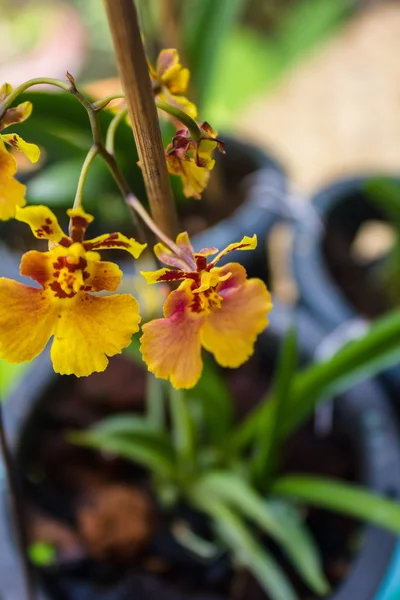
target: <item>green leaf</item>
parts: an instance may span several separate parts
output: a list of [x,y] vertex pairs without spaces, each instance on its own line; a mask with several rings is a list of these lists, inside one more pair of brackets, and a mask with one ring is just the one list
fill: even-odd
[[400,218],[400,184],[392,179],[381,177],[377,177],[367,181],[364,188],[371,202],[373,203],[384,212],[395,227],[399,228]]
[[196,502],[196,498],[206,498],[208,502],[213,503],[215,498],[217,502],[222,502],[230,506],[252,521],[280,545],[304,579],[314,591],[322,594],[327,592],[328,586],[323,574],[320,560],[316,549],[307,531],[293,513],[283,512],[275,506],[268,503],[254,491],[248,483],[232,472],[226,471],[214,471],[202,476],[192,491],[192,501]]
[[357,518],[387,529],[400,535],[400,505],[398,501],[391,500],[373,493],[356,485],[336,481],[320,477],[296,475],[288,475],[277,480],[274,484],[271,491],[280,496],[289,497],[303,502],[310,505],[328,509]]
[[182,465],[185,470],[193,467],[195,459],[195,433],[192,420],[188,408],[186,393],[182,390],[177,390],[171,385],[169,385],[168,393],[169,397],[169,401],[172,429],[171,433],[178,462]]
[[252,474],[257,487],[263,490],[267,489],[272,474],[276,466],[280,439],[280,427],[285,418],[285,410],[288,402],[298,359],[296,330],[292,326],[284,338],[275,377],[273,393],[269,400],[270,412],[265,414],[270,426],[270,435],[265,435],[266,427],[265,420],[260,419],[254,442],[254,451],[251,463]]
[[[282,424],[280,435],[285,436],[289,434],[312,413],[317,403],[343,391],[352,385],[367,378],[373,377],[379,372],[396,364],[400,361],[400,309],[376,320],[364,336],[347,344],[328,360],[308,367],[296,375],[287,407],[285,420]],[[250,444],[261,419],[265,424],[265,436],[271,435],[273,420],[273,412],[266,398],[237,429],[234,433],[232,442],[238,449]]]
[[347,0],[337,0],[333,2],[330,0],[306,0],[302,2],[296,2],[287,9],[287,15],[277,33],[280,53],[283,62],[289,64],[296,60],[312,47],[326,38],[335,31],[338,26],[342,23],[345,17],[349,15],[349,4]]
[[[79,177],[84,157],[54,163],[43,169],[30,179],[27,192],[27,199],[30,204],[45,204],[49,206],[70,206],[74,198]],[[103,196],[106,189],[113,190],[113,184],[106,167],[104,163],[98,158],[93,163],[90,168],[85,184],[84,193],[84,203],[86,207],[95,206],[99,196]]]
[[216,71],[219,65],[221,51],[233,28],[237,22],[245,5],[245,0],[202,0],[194,7],[192,2],[187,4],[185,26],[182,30],[187,32],[187,40],[189,61],[200,107],[204,102],[210,85],[213,81]]
[[117,455],[142,465],[162,477],[169,478],[174,478],[175,470],[175,459],[173,449],[168,439],[163,435],[149,428],[149,424],[145,419],[140,423],[138,417],[131,417],[130,422],[125,416],[126,428],[120,416],[107,419],[86,432],[76,431],[68,433],[68,439],[72,442],[82,446],[97,448]]
[[236,513],[223,504],[209,501],[207,511],[213,517],[216,530],[220,537],[233,554],[239,564],[247,568],[256,578],[265,591],[272,600],[297,600],[297,596],[285,574],[266,549],[259,544],[248,528]]
[[206,359],[204,363],[202,376],[196,386],[188,392],[188,400],[192,403],[196,405],[201,412],[201,417],[202,423],[199,423],[199,427],[204,427],[206,437],[215,445],[223,445],[225,448],[226,437],[232,425],[234,416],[232,399],[225,382],[215,363]]
[[164,397],[164,382],[153,375],[152,373],[148,372],[147,375],[147,418],[152,427],[157,431],[164,431],[165,429]]

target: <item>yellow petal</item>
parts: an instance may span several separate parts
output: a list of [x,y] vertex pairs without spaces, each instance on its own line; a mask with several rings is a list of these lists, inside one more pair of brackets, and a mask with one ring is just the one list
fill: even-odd
[[40,150],[38,146],[34,144],[25,142],[19,135],[15,134],[1,134],[3,141],[9,144],[16,149],[24,153],[27,158],[33,163],[37,162],[40,157]]
[[120,249],[125,250],[131,254],[134,258],[138,258],[147,246],[147,244],[141,244],[133,238],[128,238],[120,233],[113,233],[111,234],[105,234],[84,242],[83,243],[86,250],[93,250]]
[[215,268],[210,271],[201,271],[201,283],[199,287],[193,290],[194,293],[200,293],[205,291],[215,286],[220,283],[225,281],[231,277],[231,273],[223,271],[222,269]]
[[[204,325],[201,331],[201,343],[209,351],[214,354],[215,358],[220,365],[224,367],[236,368],[245,362],[254,351],[254,345],[257,337],[268,325],[267,315],[272,307],[271,297],[264,283],[258,279],[249,279],[238,287],[229,287],[230,279],[221,286],[223,300],[221,308],[213,311],[206,317]],[[228,266],[234,275],[232,281],[243,278],[240,272],[244,268],[232,263]]]
[[[170,104],[175,107],[189,115],[192,119],[196,119],[198,115],[198,111],[196,105],[189,100],[185,96],[181,95],[175,95],[169,92],[168,88],[164,87],[162,91],[159,95],[159,99],[164,102]],[[177,121],[178,127],[181,126],[181,122]]]
[[20,273],[24,276],[28,276],[43,286],[50,281],[53,271],[54,271],[52,263],[52,253],[50,252],[29,251],[22,256],[20,267]]
[[0,121],[0,131],[10,126],[11,125],[20,123],[26,120],[30,115],[32,111],[32,106],[31,102],[24,102],[17,106],[12,108],[8,109],[3,117]]
[[[25,197],[25,186],[12,177],[3,177],[3,173],[1,173],[0,178],[0,220],[7,220],[15,217],[17,207],[21,207],[26,204]],[[0,169],[1,167],[1,152],[0,154]]]
[[70,217],[71,221],[70,231],[72,240],[75,242],[82,242],[87,229],[89,224],[93,222],[94,218],[93,216],[85,212],[81,206],[77,208],[67,210],[67,215]]
[[210,264],[215,264],[224,256],[231,252],[238,250],[254,250],[257,246],[257,237],[255,234],[251,237],[245,235],[240,242],[230,244],[221,252],[216,256]]
[[208,183],[210,175],[210,171],[201,167],[197,166],[193,159],[180,159],[176,156],[172,154],[167,154],[166,157],[167,165],[169,173],[180,176],[183,184],[183,192],[186,197],[192,197],[196,199],[200,199],[201,195]]
[[[91,288],[91,291],[100,291],[104,290],[109,291],[115,291],[118,287],[121,281],[122,275],[122,271],[115,263],[104,261],[96,261],[94,262],[88,262],[88,265],[90,276],[84,283]],[[87,257],[90,253],[86,253]]]
[[178,72],[171,77],[167,83],[167,86],[171,94],[175,96],[184,94],[187,90],[190,78],[190,71],[186,68],[181,68]]
[[4,358],[11,363],[19,363],[32,360],[43,351],[52,333],[54,323],[57,317],[52,303],[44,290],[31,288],[20,283],[3,278],[0,278],[0,357]]
[[8,83],[4,83],[0,88],[0,102],[3,102],[6,98],[12,91],[12,85]]
[[138,331],[140,319],[138,304],[135,298],[128,294],[105,296],[95,296],[85,293],[80,293],[75,298],[58,301],[59,311],[59,317],[55,328],[53,344],[51,350],[51,357],[55,371],[61,374],[74,374],[78,376],[87,376],[94,372],[104,371],[107,366],[109,357],[119,354],[129,345],[133,334]]
[[29,206],[21,209],[17,208],[16,213],[16,219],[29,225],[35,237],[41,239],[46,239],[56,243],[61,243],[66,244],[71,241],[63,232],[54,213],[46,206],[39,205],[37,206]]
[[156,65],[156,69],[158,76],[162,81],[166,81],[178,71],[181,69],[181,65],[179,63],[179,57],[177,49],[162,49],[159,54]]
[[191,301],[192,295],[188,290],[180,288],[169,295],[164,307],[165,318],[152,321],[142,326],[143,333],[141,340],[141,352],[148,369],[158,377],[164,379],[169,379],[172,385],[177,389],[194,387],[200,377],[202,369],[200,334],[203,319],[188,309],[188,305]]
[[7,150],[3,141],[2,142],[2,137],[0,134],[0,180],[3,180],[5,178],[10,178],[14,176],[17,169],[17,165],[15,160],[13,156]]

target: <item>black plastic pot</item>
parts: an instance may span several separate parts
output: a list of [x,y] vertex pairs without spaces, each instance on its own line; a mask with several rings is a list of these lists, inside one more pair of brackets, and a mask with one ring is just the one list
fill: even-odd
[[[358,335],[368,327],[368,319],[358,311],[333,278],[324,253],[324,242],[331,226],[335,228],[337,235],[348,242],[354,239],[359,229],[368,220],[385,220],[385,217],[370,200],[365,189],[367,182],[375,177],[371,175],[346,178],[335,182],[318,191],[311,199],[311,204],[316,216],[311,222],[299,219],[295,222],[295,234],[292,257],[293,274],[299,288],[299,303],[318,321],[327,332],[336,332],[340,338],[345,332],[349,339]],[[384,382],[397,396],[400,384],[400,368],[394,367],[382,374]],[[356,276],[353,283],[354,288],[358,285]]]
[[[366,381],[354,387],[336,401],[335,410],[347,428],[354,445],[357,463],[357,478],[368,487],[392,498],[400,498],[400,454],[399,439],[391,410],[384,393],[377,381]],[[393,593],[400,594],[400,587],[392,575],[400,570],[400,555],[395,536],[372,526],[366,526],[362,546],[351,567],[349,575],[339,588],[330,596],[329,600],[394,600],[399,595],[386,595],[391,585],[395,586]],[[6,432],[15,456],[20,457],[20,449],[25,444],[24,439],[34,425],[38,406],[44,396],[60,378],[53,373],[48,355],[44,354],[37,359],[6,403],[5,408]],[[2,600],[21,600],[23,592],[18,570],[19,562],[15,547],[8,510],[5,484],[3,476],[0,497],[0,593]],[[277,304],[272,314],[270,327],[267,333],[260,337],[259,345],[261,353],[276,353],[278,342],[293,320],[293,314],[290,309]],[[312,356],[324,338],[323,331],[304,310],[299,310],[296,316],[298,326],[300,347],[305,355]],[[80,594],[76,600],[126,600],[126,582],[110,590],[93,590],[88,580],[85,585],[80,584]],[[164,588],[154,588],[154,583],[144,577],[138,589],[137,600],[153,600],[161,595],[172,600],[178,600],[178,596]],[[191,600],[221,600],[221,596],[191,596]]]

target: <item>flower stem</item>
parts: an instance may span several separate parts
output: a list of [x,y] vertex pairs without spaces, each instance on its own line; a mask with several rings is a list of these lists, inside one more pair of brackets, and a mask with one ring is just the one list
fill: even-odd
[[123,107],[112,120],[108,128],[106,138],[106,143],[105,145],[106,149],[109,153],[114,155],[115,137],[116,131],[119,125],[127,115],[127,108]]
[[93,144],[88,153],[82,166],[79,178],[75,197],[73,207],[75,209],[81,207],[82,205],[83,190],[90,166],[95,158],[99,153],[98,145]]
[[118,99],[124,99],[125,97],[126,96],[122,93],[124,92],[118,92],[120,93],[111,94],[100,99],[93,103],[93,106],[97,112],[103,109],[112,101]]
[[61,80],[50,78],[35,78],[25,82],[13,89],[13,91],[9,94],[0,108],[0,119],[3,118],[5,111],[10,107],[20,94],[24,92],[31,87],[38,85],[51,85],[59,88],[67,92],[71,91],[70,90],[70,85],[67,83]]
[[127,204],[141,219],[156,236],[178,256],[179,256],[188,263],[188,268],[191,269],[190,263],[191,257],[188,257],[177,244],[166,235],[161,230],[141,203],[131,190],[113,155],[108,152],[104,146],[102,146],[98,149],[100,155],[106,163]]
[[202,136],[202,133],[196,122],[187,114],[183,111],[173,106],[158,100],[156,100],[155,103],[157,107],[170,115],[174,117],[187,127],[193,140],[200,140]]
[[0,401],[0,447],[3,458],[9,494],[9,506],[21,563],[23,579],[25,590],[25,596],[26,600],[35,600],[36,596],[33,570],[27,554],[27,549],[28,543],[26,526],[20,493],[13,461],[7,441],[4,427],[3,412],[3,408]]
[[155,103],[135,8],[132,0],[105,0],[105,4],[116,53],[116,57],[125,95],[146,188],[153,218],[156,223],[170,238],[174,238],[178,230],[178,221],[170,187],[168,174]]

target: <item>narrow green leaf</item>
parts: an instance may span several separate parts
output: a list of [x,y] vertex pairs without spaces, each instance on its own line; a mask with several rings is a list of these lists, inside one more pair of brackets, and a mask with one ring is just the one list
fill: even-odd
[[148,372],[147,375],[147,418],[152,427],[157,431],[164,431],[165,429],[164,395],[164,382],[161,380],[156,378],[152,373]]
[[187,400],[185,392],[181,390],[176,390],[171,384],[168,389],[170,410],[172,425],[172,437],[176,453],[178,460],[184,467],[189,469],[193,466],[195,458],[195,434],[192,420],[188,408]]
[[[374,322],[365,336],[347,344],[328,360],[308,367],[296,375],[287,407],[285,420],[282,424],[281,435],[285,436],[289,434],[312,413],[317,403],[343,391],[350,386],[369,377],[373,377],[379,372],[400,362],[400,309],[382,317]],[[231,443],[237,447],[241,448],[250,444],[261,418],[265,424],[265,436],[271,435],[273,414],[270,406],[266,402],[262,402],[235,431]]]
[[82,446],[90,447],[113,453],[117,455],[137,463],[149,469],[160,476],[168,478],[174,478],[175,472],[175,466],[173,450],[169,442],[156,432],[152,432],[138,431],[127,434],[115,433],[104,433],[104,431],[98,431],[94,428],[86,432],[77,431],[68,433],[68,439],[72,442]]
[[400,535],[400,503],[386,498],[355,485],[336,481],[320,477],[296,475],[288,475],[277,480],[274,484],[271,491],[279,496],[294,498],[307,504],[328,509],[364,520],[389,530]]
[[213,517],[217,532],[236,559],[239,564],[247,568],[256,578],[265,591],[272,600],[297,600],[297,596],[285,574],[267,550],[260,545],[240,517],[225,505],[221,503],[208,502],[207,512]]
[[209,360],[205,360],[202,376],[194,388],[188,392],[188,398],[200,408],[202,416],[202,424],[205,430],[206,437],[215,445],[225,444],[226,436],[232,425],[233,421],[233,406],[230,394],[222,377],[215,364]]
[[187,42],[191,70],[197,94],[199,106],[203,104],[208,92],[209,87],[212,83],[219,64],[220,54],[226,40],[237,22],[244,7],[245,0],[202,0],[197,5],[197,10],[193,11],[193,3],[188,4],[185,21],[187,25],[183,30],[188,33]]
[[307,531],[293,513],[284,512],[275,505],[270,505],[252,489],[248,483],[232,472],[226,471],[213,471],[200,478],[193,491],[193,501],[196,502],[196,498],[207,498],[210,503],[214,502],[213,498],[230,506],[252,521],[280,545],[309,586],[317,593],[326,593],[328,586],[323,574],[320,560],[316,549]]
[[266,490],[276,465],[280,439],[280,432],[281,424],[284,420],[286,406],[288,402],[298,360],[297,349],[297,339],[295,327],[291,327],[283,341],[276,373],[273,392],[269,400],[270,406],[270,411],[267,415],[270,435],[265,434],[267,427],[264,420],[260,419],[254,442],[254,451],[251,463],[252,478],[259,489]]

